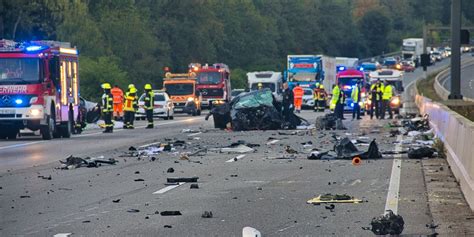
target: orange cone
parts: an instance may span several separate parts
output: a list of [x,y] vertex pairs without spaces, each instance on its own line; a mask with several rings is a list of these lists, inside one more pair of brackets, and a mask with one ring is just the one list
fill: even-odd
[[355,166],[357,166],[361,164],[362,160],[360,157],[357,156],[352,159],[352,164]]

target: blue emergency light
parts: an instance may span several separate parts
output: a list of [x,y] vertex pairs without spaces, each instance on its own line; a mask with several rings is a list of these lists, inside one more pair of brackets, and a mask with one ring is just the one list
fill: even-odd
[[364,71],[364,69],[365,68],[361,67],[360,66],[359,71]]
[[26,47],[26,51],[31,52],[40,50],[44,47],[43,46],[33,45],[31,46]]
[[19,105],[23,103],[23,100],[21,99],[16,99],[15,102],[18,106]]
[[344,71],[346,68],[343,66],[339,66],[338,69],[338,71]]

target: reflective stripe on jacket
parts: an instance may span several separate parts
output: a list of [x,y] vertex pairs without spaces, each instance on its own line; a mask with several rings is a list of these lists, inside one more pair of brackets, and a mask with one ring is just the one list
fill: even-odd
[[360,94],[359,87],[357,86],[355,86],[352,91],[351,96],[352,99],[354,103],[356,103],[360,102]]
[[116,87],[115,87],[111,89],[111,93],[113,96],[113,103],[115,104],[119,104],[123,103],[123,92],[120,88]]
[[110,94],[108,94],[104,93],[102,97],[102,112],[106,113],[107,112],[112,112],[113,110],[113,96]]
[[125,96],[124,111],[135,112],[137,105],[136,107],[137,101],[135,95],[136,94],[132,94],[128,93],[127,94],[126,98]]
[[331,103],[335,104],[339,102],[339,103],[344,104],[344,92],[341,90],[340,90],[338,86],[335,86],[332,92],[332,96]]
[[153,110],[154,106],[154,95],[153,91],[147,91],[149,92],[145,92],[144,105],[144,109],[147,110]]
[[304,91],[302,87],[298,86],[297,86],[293,89],[294,99],[302,99],[303,97]]

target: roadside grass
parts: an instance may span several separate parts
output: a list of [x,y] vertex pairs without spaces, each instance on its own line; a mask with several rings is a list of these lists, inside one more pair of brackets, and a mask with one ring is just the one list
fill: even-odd
[[470,120],[474,122],[474,105],[470,105],[454,106],[448,105],[449,108],[457,113]]
[[442,102],[442,100],[437,94],[434,88],[435,76],[441,72],[439,71],[436,72],[431,74],[425,79],[417,81],[417,89],[420,94],[434,101],[438,102]]

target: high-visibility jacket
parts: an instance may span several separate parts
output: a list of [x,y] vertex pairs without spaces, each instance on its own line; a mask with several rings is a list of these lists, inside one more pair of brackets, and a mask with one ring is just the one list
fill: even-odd
[[304,92],[303,88],[299,86],[297,86],[293,89],[294,99],[301,99],[303,98]]
[[147,91],[145,92],[144,105],[144,109],[147,110],[153,110],[154,106],[154,95],[153,91]]
[[354,103],[359,103],[361,99],[360,96],[360,91],[359,86],[355,86],[352,91],[351,96],[352,99]]
[[344,104],[344,92],[341,90],[340,90],[338,86],[333,87],[331,103],[334,104],[339,103]]
[[123,97],[123,92],[120,88],[116,87],[115,87],[111,89],[111,93],[113,96],[113,103],[116,104],[121,104],[123,103],[124,95]]
[[[370,98],[371,100],[376,99],[374,100],[380,100],[381,98],[380,93],[381,95],[381,89],[379,85],[375,83],[371,85],[370,90]],[[374,97],[375,94],[375,98]]]
[[124,111],[135,112],[137,107],[137,101],[135,93],[127,93],[127,96],[125,97],[124,110]]
[[113,112],[113,98],[112,94],[108,93],[104,93],[102,97],[102,112],[106,113],[109,112]]
[[388,86],[384,86],[382,98],[384,100],[390,100],[392,98],[393,94],[393,90],[391,85],[386,85]]
[[314,95],[314,100],[326,100],[326,98],[327,94],[325,90],[323,89],[316,88],[314,92],[315,92]]

